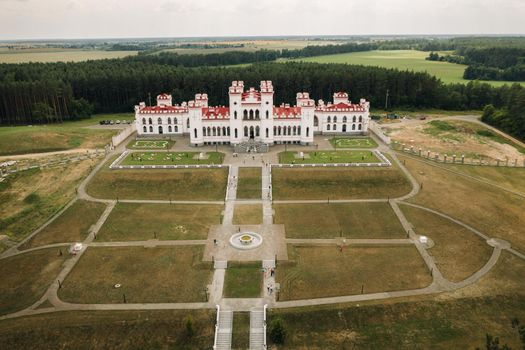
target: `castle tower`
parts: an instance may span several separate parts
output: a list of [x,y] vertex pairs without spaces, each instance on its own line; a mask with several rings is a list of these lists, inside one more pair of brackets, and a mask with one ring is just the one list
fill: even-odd
[[242,94],[244,91],[244,81],[233,81],[229,89],[229,98],[230,120],[230,140],[231,144],[239,144],[242,140],[242,113],[241,102]]
[[270,145],[273,145],[274,136],[273,133],[273,121],[274,92],[273,87],[271,81],[260,81],[261,105],[261,111],[260,115],[261,121],[261,141]]
[[301,108],[301,126],[300,143],[304,145],[309,145],[313,143],[314,127],[314,120],[315,104],[314,100],[310,99],[309,94],[310,93],[305,92],[297,93],[296,99],[297,103],[297,106]]

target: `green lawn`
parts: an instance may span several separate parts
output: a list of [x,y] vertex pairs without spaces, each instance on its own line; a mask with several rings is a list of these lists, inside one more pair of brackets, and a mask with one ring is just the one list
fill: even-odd
[[58,249],[43,249],[7,258],[0,261],[0,275],[2,279],[2,283],[0,283],[0,314],[4,314],[14,312],[29,306],[38,300],[44,293],[50,284],[56,281],[54,279],[60,271],[62,267],[62,263],[67,259],[68,254],[58,255]]
[[372,151],[351,151],[345,150],[343,151],[317,151],[303,152],[303,156],[299,152],[291,151],[283,152],[279,153],[279,164],[316,164],[339,163],[378,163],[380,161]]
[[260,199],[261,197],[262,184],[261,173],[261,167],[240,167],[239,170],[237,190],[237,198],[242,199]]
[[377,203],[373,203],[300,204],[277,204],[273,205],[275,212],[274,223],[284,225],[287,238],[333,238],[342,236],[348,238],[404,238],[406,234],[397,217],[388,203]]
[[99,121],[104,119],[121,120],[127,120],[132,119],[130,114],[107,114],[93,116],[92,118],[78,121],[69,121],[59,124],[51,124],[27,126],[18,126],[0,127],[0,155],[9,155],[46,152],[67,150],[77,148],[102,148],[110,141],[112,136],[118,133],[118,130],[101,127],[97,129],[84,128],[87,126],[94,125],[98,125]]
[[145,150],[151,149],[166,150],[172,147],[175,143],[175,141],[169,140],[152,140],[148,139],[146,140],[142,140],[138,139],[140,140],[132,140],[127,146],[128,149],[147,149]]
[[262,284],[263,278],[261,265],[259,262],[247,263],[243,263],[229,262],[225,277],[224,286],[224,297],[229,298],[256,298],[260,296],[262,288]]
[[224,200],[226,189],[228,172],[228,168],[214,169],[126,169],[111,170],[108,166],[115,159],[111,159],[93,178],[87,186],[87,192],[96,198],[117,199],[145,199],[174,200]]
[[[466,83],[469,81],[463,79],[463,74],[466,66],[447,62],[429,61],[425,60],[429,53],[427,52],[412,50],[374,50],[372,51],[358,52],[330,55],[302,58],[296,59],[296,61],[326,63],[340,63],[357,65],[374,66],[404,70],[409,70],[421,72],[426,72],[437,77],[446,83]],[[483,81],[499,87],[504,84],[512,84],[512,82],[490,81]]]
[[[59,296],[62,300],[77,303],[123,303],[125,294],[127,303],[194,302],[206,302],[205,288],[207,284],[211,282],[212,274],[212,268],[211,263],[202,263],[203,246],[176,246],[151,248],[135,247],[89,248],[65,280],[59,292]],[[121,288],[115,288],[115,284],[121,284]]]
[[24,245],[24,249],[56,243],[69,242],[82,242],[86,237],[91,226],[95,224],[105,209],[105,205],[101,203],[78,200],[61,215]]
[[411,185],[402,173],[394,165],[390,167],[372,168],[364,167],[342,168],[272,168],[273,198],[277,200],[316,199],[363,199],[397,197],[410,193]]
[[292,300],[327,297],[360,294],[363,287],[363,293],[372,293],[422,288],[428,286],[432,280],[428,269],[414,245],[398,246],[348,246],[341,253],[336,246],[298,246],[288,245],[288,254],[290,261],[279,263],[276,270],[276,282],[280,283],[279,300]]
[[330,143],[336,148],[374,148],[378,147],[377,143],[373,139],[369,137],[359,138],[361,137],[334,137],[330,139]]
[[152,204],[118,203],[97,235],[97,241],[124,241],[157,239],[161,240],[186,239],[206,239],[211,225],[219,225],[221,220],[221,212],[223,208],[221,205],[186,205],[164,204]]
[[200,152],[131,152],[119,165],[189,165],[222,164],[224,158],[224,154],[220,152],[207,152],[201,160],[199,157]]

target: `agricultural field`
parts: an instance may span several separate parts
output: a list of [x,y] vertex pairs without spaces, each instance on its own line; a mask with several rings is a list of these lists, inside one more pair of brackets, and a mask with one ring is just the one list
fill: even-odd
[[[437,77],[446,83],[467,83],[470,81],[463,79],[464,70],[468,66],[446,62],[431,61],[425,60],[429,53],[427,52],[412,50],[374,50],[372,51],[358,52],[330,55],[312,57],[296,59],[297,61],[323,63],[339,63],[357,65],[374,66],[404,70],[411,70],[415,71],[426,72]],[[506,84],[511,84],[514,82],[492,81],[482,81],[495,86],[500,86]]]
[[340,163],[379,163],[380,161],[372,151],[363,151],[355,150],[351,151],[343,150],[337,151],[316,151],[304,152],[288,151],[279,153],[279,164],[317,164]]
[[172,169],[168,170],[154,169],[138,169],[110,170],[109,165],[115,159],[110,159],[108,163],[98,172],[88,184],[86,189],[89,194],[97,198],[116,199],[148,199],[171,200],[223,200],[226,192],[228,169],[224,168],[218,169]]
[[297,246],[289,245],[289,261],[280,265],[276,272],[276,280],[280,285],[279,300],[291,300],[360,294],[362,289],[366,293],[424,288],[429,285],[432,280],[426,265],[414,246],[383,246],[379,247],[365,246],[349,246],[341,252],[334,246]]
[[118,165],[195,165],[218,164],[222,164],[224,157],[224,153],[218,152],[208,152],[204,153],[194,152],[167,152],[159,151],[157,152],[132,152]]
[[206,239],[210,226],[220,224],[222,205],[193,205],[157,204],[118,203],[111,213],[96,237],[98,241],[125,241],[157,239],[162,240],[181,240]]
[[400,170],[394,166],[381,168],[332,168],[328,169],[320,168],[276,168],[272,170],[273,200],[318,199],[353,199],[392,198],[402,196],[410,192],[411,185]]
[[273,205],[275,212],[274,223],[285,225],[286,234],[287,238],[306,238],[310,239],[343,237],[355,239],[362,238],[405,238],[406,234],[397,217],[388,203],[360,203],[344,204],[340,203],[324,204],[277,204]]
[[[159,247],[155,248],[133,247],[103,248],[89,248],[84,254],[69,275],[63,282],[62,287],[59,291],[59,297],[65,301],[77,303],[124,303],[124,294],[128,303],[161,302],[206,302],[204,291],[212,276],[212,268],[211,264],[201,262],[202,256],[202,247],[194,246],[178,246],[176,247]],[[120,284],[121,288],[115,288],[115,284]]]
[[8,50],[5,48],[0,48],[0,63],[16,63],[39,62],[45,63],[52,62],[78,62],[92,60],[120,58],[137,54],[137,51],[116,51],[90,50],[51,48],[39,48],[19,50]]
[[329,140],[334,148],[374,148],[378,147],[377,143],[373,139],[369,137],[334,137]]
[[128,149],[142,149],[149,150],[147,149],[162,150],[167,150],[171,148],[175,143],[175,141],[169,140],[132,140],[127,146]]

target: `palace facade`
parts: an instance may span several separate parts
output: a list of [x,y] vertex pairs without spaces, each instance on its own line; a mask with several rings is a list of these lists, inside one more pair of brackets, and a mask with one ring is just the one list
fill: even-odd
[[340,92],[333,94],[333,103],[320,100],[316,105],[307,92],[297,93],[296,104],[292,106],[285,104],[275,107],[273,103],[274,91],[271,81],[261,81],[259,89],[251,88],[245,90],[243,81],[233,81],[229,89],[229,106],[209,106],[207,93],[195,94],[195,100],[173,105],[171,95],[163,94],[157,96],[157,106],[148,106],[143,102],[135,106],[136,128],[139,136],[189,135],[191,145],[198,146],[209,144],[229,144],[234,145],[253,140],[253,141],[269,145],[288,143],[309,145],[313,143],[313,134],[361,135],[368,131],[370,103],[362,98],[357,105],[349,101],[347,92]]

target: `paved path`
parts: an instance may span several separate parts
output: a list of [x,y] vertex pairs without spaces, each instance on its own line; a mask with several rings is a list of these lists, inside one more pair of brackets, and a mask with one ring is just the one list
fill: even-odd
[[414,244],[414,241],[410,239],[354,239],[344,238],[322,239],[289,239],[289,238],[285,240],[287,244],[293,244],[316,245],[341,245],[342,243],[346,245],[388,245],[390,244],[395,245]]

